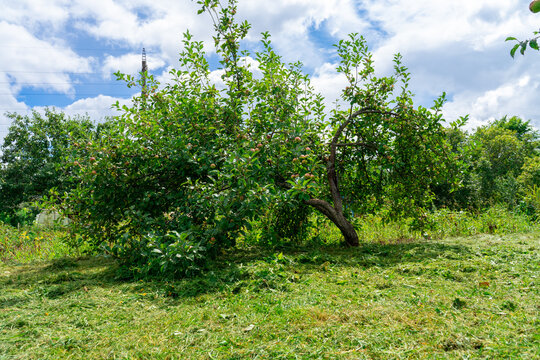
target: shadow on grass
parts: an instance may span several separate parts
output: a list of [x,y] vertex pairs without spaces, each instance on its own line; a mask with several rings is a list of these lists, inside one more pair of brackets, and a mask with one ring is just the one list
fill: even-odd
[[[0,287],[24,290],[30,295],[52,299],[68,297],[71,293],[85,291],[90,288],[108,288],[122,286],[122,291],[138,294],[143,287],[146,292],[158,294],[173,299],[192,298],[200,295],[220,292],[235,293],[248,284],[263,287],[279,286],[280,279],[267,277],[273,274],[276,266],[303,274],[319,271],[322,265],[328,265],[334,268],[359,268],[366,269],[377,266],[383,268],[406,263],[415,263],[437,258],[458,259],[468,259],[472,252],[465,246],[423,241],[391,244],[365,244],[358,248],[293,248],[270,249],[255,247],[231,251],[212,263],[205,271],[194,277],[182,279],[167,279],[156,277],[137,279],[113,260],[101,257],[74,259],[64,258],[47,264],[18,266],[11,267],[10,271],[0,276]],[[0,297],[0,308],[15,306],[20,302],[24,302],[23,298]]]

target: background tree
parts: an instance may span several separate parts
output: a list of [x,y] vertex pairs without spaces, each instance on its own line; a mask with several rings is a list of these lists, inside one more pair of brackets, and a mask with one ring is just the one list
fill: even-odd
[[19,221],[12,216],[17,212],[21,204],[37,200],[52,188],[64,190],[74,185],[61,169],[61,165],[68,150],[73,141],[81,141],[90,137],[95,128],[93,123],[86,117],[68,117],[63,113],[52,110],[46,109],[44,114],[34,111],[31,116],[24,116],[13,113],[6,114],[12,123],[2,145],[2,153],[1,157],[2,167],[0,171],[0,210],[5,220],[11,218],[13,222]]
[[534,183],[539,143],[538,132],[531,126],[529,121],[524,121],[518,117],[505,117],[475,129],[471,135],[461,131],[448,132],[453,151],[462,159],[465,166],[460,176],[462,185],[455,193],[450,193],[441,188],[437,189],[437,205],[443,205],[459,209],[469,209],[477,211],[496,204],[501,204],[509,208],[515,208],[521,200],[524,191]]

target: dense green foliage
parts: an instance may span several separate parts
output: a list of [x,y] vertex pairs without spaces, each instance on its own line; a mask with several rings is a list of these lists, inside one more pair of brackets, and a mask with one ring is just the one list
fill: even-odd
[[530,207],[526,197],[535,187],[540,185],[538,148],[540,144],[538,132],[532,128],[528,121],[524,121],[517,117],[505,117],[480,127],[469,133],[459,130],[452,130],[448,132],[448,137],[454,151],[466,166],[461,175],[461,187],[452,193],[445,191],[449,187],[442,186],[437,189],[436,204],[459,209],[473,209],[480,210],[498,204],[504,204],[507,208],[514,209],[519,206],[523,210]]
[[[376,77],[372,57],[363,38],[355,34],[335,45],[341,61],[336,71],[345,74],[349,84],[341,95],[347,110],[334,109],[327,120],[321,96],[314,93],[300,64],[284,64],[272,48],[269,34],[262,34],[261,51],[251,54],[241,46],[251,26],[235,21],[236,6],[234,1],[223,7],[216,1],[201,2],[202,9],[211,15],[215,23],[215,47],[220,59],[223,87],[219,89],[211,79],[211,73],[202,42],[194,41],[189,33],[185,34],[179,69],[171,71],[173,81],[163,86],[148,77],[141,95],[108,130],[85,148],[72,147],[70,169],[75,168],[80,187],[59,196],[64,214],[70,218],[76,239],[131,263],[148,266],[148,271],[190,272],[206,259],[234,245],[239,235],[249,230],[252,222],[267,216],[269,208],[279,212],[269,215],[278,220],[285,209],[294,210],[288,216],[298,227],[277,225],[294,237],[291,230],[301,230],[305,206],[310,206],[332,221],[341,231],[347,244],[357,247],[359,238],[352,224],[353,215],[384,211],[391,217],[421,214],[433,198],[432,187],[444,181],[451,186],[459,164],[448,144],[441,114],[444,97],[436,100],[433,108],[415,107],[408,85],[410,76],[397,54],[394,59],[394,74],[386,77]],[[134,77],[117,74],[131,86],[138,85]]]
[[0,190],[0,218],[15,225],[29,219],[33,219],[36,213],[29,209],[29,204],[45,195],[53,188],[63,191],[72,187],[74,183],[66,174],[62,168],[67,153],[74,143],[87,140],[95,133],[95,125],[86,117],[77,117],[69,118],[65,114],[47,109],[43,115],[35,111],[29,116],[23,116],[13,113],[6,115],[12,121],[8,133],[4,140],[1,151]]
[[[86,118],[70,118],[52,111],[27,117],[10,114],[13,124],[3,146],[0,192],[3,218],[31,217],[24,205],[45,195],[44,204],[59,211],[70,219],[68,244],[75,248],[112,255],[143,274],[165,273],[180,276],[196,273],[211,259],[236,246],[238,239],[267,246],[313,241],[326,243],[313,229],[326,221],[336,225],[346,245],[357,246],[366,238],[365,219],[405,222],[409,232],[431,236],[439,230],[433,216],[449,209],[456,212],[479,213],[488,208],[509,210],[534,222],[540,209],[540,166],[538,133],[527,122],[517,117],[503,117],[469,133],[462,130],[466,117],[446,126],[441,114],[445,94],[434,101],[433,108],[415,107],[409,83],[411,77],[398,54],[394,58],[394,74],[376,77],[372,56],[363,37],[353,34],[335,45],[340,61],[336,69],[349,83],[341,93],[340,106],[330,111],[324,109],[324,99],[315,93],[300,63],[285,64],[273,48],[270,35],[263,32],[259,51],[251,53],[243,47],[251,25],[237,22],[235,0],[223,5],[215,0],[199,1],[202,13],[210,14],[215,26],[215,50],[219,58],[221,79],[216,81],[203,45],[186,32],[178,69],[171,70],[171,82],[162,85],[146,73],[141,80],[118,72],[117,77],[131,87],[143,87],[131,106],[117,106],[124,114],[96,127]],[[496,232],[496,223],[483,227],[483,231]]]

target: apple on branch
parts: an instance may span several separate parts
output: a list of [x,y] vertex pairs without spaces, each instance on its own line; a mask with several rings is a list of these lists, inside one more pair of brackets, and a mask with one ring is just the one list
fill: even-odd
[[536,13],[540,12],[540,0],[535,0],[531,2],[529,6],[531,12]]

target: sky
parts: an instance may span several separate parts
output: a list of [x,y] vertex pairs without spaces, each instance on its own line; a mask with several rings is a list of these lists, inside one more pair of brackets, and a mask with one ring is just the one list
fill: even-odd
[[[257,49],[261,31],[269,31],[274,47],[286,62],[301,61],[316,90],[325,96],[327,107],[332,107],[346,82],[335,70],[338,59],[332,45],[352,33],[359,33],[365,37],[374,56],[376,72],[381,75],[391,74],[393,54],[400,52],[412,75],[411,87],[418,105],[430,106],[441,93],[446,92],[448,101],[443,108],[445,119],[451,121],[468,114],[470,118],[466,128],[472,129],[505,115],[518,115],[540,129],[540,53],[530,49],[522,56],[510,57],[511,42],[504,42],[509,35],[528,40],[540,26],[540,14],[532,14],[528,9],[529,0],[270,0],[238,0],[238,18],[252,23],[252,29],[245,44],[248,49]],[[164,83],[171,68],[177,67],[183,32],[189,29],[196,39],[203,41],[210,57],[213,53],[212,22],[208,14],[197,15],[198,5],[193,0],[0,0],[0,139],[6,136],[10,123],[5,113],[30,114],[32,110],[42,111],[46,107],[54,107],[69,114],[87,114],[96,121],[117,114],[110,106],[114,103],[128,104],[137,90],[128,88],[112,74],[117,71],[137,75],[141,68],[141,49],[146,48],[149,71]]]

